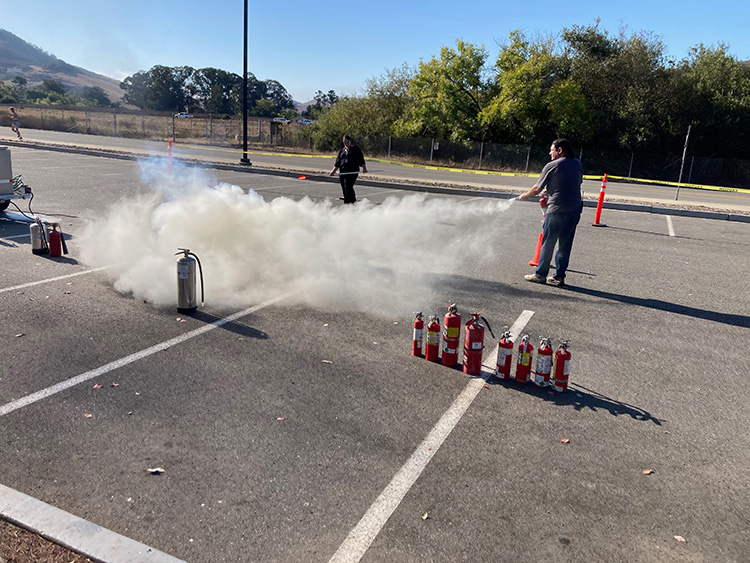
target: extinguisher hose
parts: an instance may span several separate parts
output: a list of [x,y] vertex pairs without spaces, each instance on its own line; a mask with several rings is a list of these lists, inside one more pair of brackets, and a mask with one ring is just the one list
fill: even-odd
[[202,266],[200,261],[197,255],[191,252],[189,252],[186,254],[193,256],[196,260],[198,264],[201,284],[201,306],[205,305],[204,304],[204,286],[202,270]]
[[480,318],[485,322],[489,331],[493,338],[496,338],[493,332],[489,323],[485,317],[481,316]]
[[65,240],[64,235],[61,228],[60,229],[60,234],[61,242],[63,253],[67,255],[69,253],[68,250]]

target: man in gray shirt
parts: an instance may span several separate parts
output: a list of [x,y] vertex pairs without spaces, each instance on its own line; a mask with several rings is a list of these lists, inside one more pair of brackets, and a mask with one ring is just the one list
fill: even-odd
[[[527,192],[517,198],[522,201],[538,195],[545,190],[548,198],[548,205],[543,224],[543,233],[542,246],[538,265],[535,274],[524,275],[527,281],[543,284],[548,283],[558,286],[564,286],[566,274],[575,233],[582,211],[581,187],[583,174],[582,164],[575,156],[571,143],[565,139],[557,139],[551,144],[550,153],[551,161],[543,169],[535,185]],[[555,258],[556,275],[547,277],[556,243],[558,248]]]

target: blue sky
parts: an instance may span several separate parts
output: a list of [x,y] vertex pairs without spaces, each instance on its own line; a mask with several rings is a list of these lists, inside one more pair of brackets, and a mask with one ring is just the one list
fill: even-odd
[[[600,28],[616,35],[622,26],[629,32],[651,31],[662,39],[671,58],[683,59],[692,45],[728,43],[730,53],[742,60],[750,59],[747,7],[734,0],[719,2],[637,0],[613,3],[601,1],[558,2],[483,0],[472,2],[382,0],[378,2],[305,2],[298,0],[276,2],[249,0],[249,69],[260,79],[275,79],[282,83],[297,101],[308,101],[317,90],[351,94],[361,93],[367,79],[406,63],[412,66],[439,54],[442,46],[454,46],[456,37],[487,48],[492,62],[512,29],[521,29],[530,36],[555,34],[572,25],[591,25],[600,17]],[[72,64],[118,79],[159,64],[169,66],[213,67],[242,74],[243,0],[216,0],[212,2],[160,0],[131,0],[127,2],[104,0],[24,0],[2,10],[0,26]]]

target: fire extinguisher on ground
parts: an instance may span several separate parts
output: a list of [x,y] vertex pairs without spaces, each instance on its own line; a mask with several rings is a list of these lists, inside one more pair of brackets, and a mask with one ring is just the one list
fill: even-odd
[[202,271],[202,267],[198,258],[195,254],[186,249],[180,248],[176,255],[184,254],[178,261],[177,265],[178,281],[178,304],[177,308],[178,312],[185,314],[193,314],[197,309],[196,274],[196,262],[200,273],[201,287],[201,305],[203,305],[204,299],[204,288]]
[[510,379],[514,343],[511,338],[511,332],[506,331],[498,342],[497,358],[496,365],[497,363],[496,374],[497,378],[501,380],[506,380]]
[[525,384],[529,382],[531,367],[533,356],[533,347],[529,342],[529,335],[524,335],[518,349],[516,368],[516,373],[515,377],[517,382],[521,384]]
[[547,387],[550,383],[550,376],[552,365],[552,360],[553,352],[550,339],[542,337],[540,345],[537,351],[537,357],[534,382],[538,387]]
[[443,333],[443,345],[441,361],[442,365],[449,367],[455,366],[458,362],[458,351],[460,343],[460,333],[461,317],[458,313],[455,304],[449,304],[447,313],[444,318]]
[[430,315],[427,327],[425,355],[425,359],[432,361],[438,361],[440,343],[440,331],[441,329],[437,315]]
[[50,224],[50,230],[48,235],[49,249],[49,253],[51,257],[59,257],[63,254],[68,254],[68,250],[60,224],[52,221]]
[[49,254],[49,247],[47,237],[46,230],[41,220],[38,217],[35,222],[30,225],[30,232],[32,253],[36,255]]
[[423,320],[423,314],[420,312],[414,312],[415,317],[413,325],[413,338],[412,355],[417,356],[422,356],[423,332],[424,323]]
[[565,392],[568,387],[571,355],[567,348],[568,348],[568,342],[562,342],[555,354],[553,374],[554,372],[554,390],[560,392]]
[[463,361],[463,372],[469,375],[479,375],[481,372],[483,352],[484,327],[479,321],[480,319],[485,322],[493,337],[492,330],[487,320],[478,313],[471,313],[466,325],[464,350]]

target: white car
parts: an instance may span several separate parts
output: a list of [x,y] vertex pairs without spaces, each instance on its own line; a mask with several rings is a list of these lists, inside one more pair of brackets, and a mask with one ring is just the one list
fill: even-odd
[[174,115],[175,118],[193,118],[193,115],[185,112],[181,112]]
[[282,117],[275,117],[277,118],[273,118],[272,121],[278,123],[282,123],[286,124],[291,122],[287,119]]

